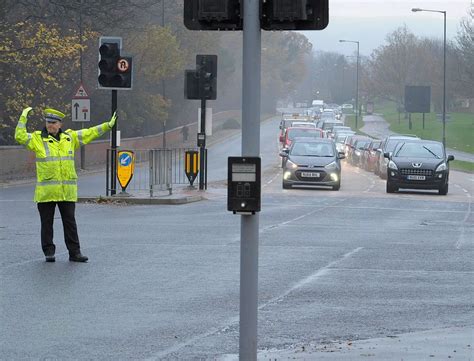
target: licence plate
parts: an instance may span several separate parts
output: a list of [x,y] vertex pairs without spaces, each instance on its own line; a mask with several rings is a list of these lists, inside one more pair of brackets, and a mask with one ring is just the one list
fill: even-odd
[[314,172],[303,172],[302,171],[301,176],[304,177],[318,178],[320,177],[320,173]]
[[407,178],[409,180],[425,180],[426,178],[425,176],[417,175],[408,175]]

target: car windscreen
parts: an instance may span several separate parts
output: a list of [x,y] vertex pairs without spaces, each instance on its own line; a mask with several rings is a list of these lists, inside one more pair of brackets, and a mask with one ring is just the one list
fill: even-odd
[[381,145],[381,141],[377,142],[373,142],[372,147],[372,149],[378,149]]
[[442,144],[432,143],[428,143],[418,142],[416,143],[402,143],[397,146],[394,152],[395,157],[421,158],[429,158],[440,159],[444,158],[444,153]]
[[363,149],[370,141],[357,141],[355,145],[355,147],[359,149]]
[[332,145],[328,143],[302,142],[296,142],[293,146],[290,151],[290,155],[297,156],[303,156],[324,157],[335,157],[334,149]]
[[292,140],[296,137],[321,137],[321,132],[317,130],[313,129],[305,129],[301,128],[303,129],[290,129],[288,133],[288,137],[291,141]]
[[404,142],[404,139],[389,139],[386,144],[385,148],[385,152],[393,152],[398,143],[403,142]]

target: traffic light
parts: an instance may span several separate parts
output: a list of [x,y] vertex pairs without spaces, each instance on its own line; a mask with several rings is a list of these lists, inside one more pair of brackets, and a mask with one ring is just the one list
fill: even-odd
[[243,28],[242,4],[243,0],[184,0],[184,23],[187,29],[192,30],[242,30]]
[[99,66],[99,74],[98,78],[99,88],[108,88],[131,89],[132,85],[132,57],[122,57],[120,54],[120,45],[115,42],[103,42],[99,49],[100,58],[98,66]]
[[196,100],[200,99],[199,84],[199,73],[195,70],[185,70],[185,84],[184,88],[185,96],[186,99],[191,99]]
[[[260,12],[261,28],[264,30],[321,30],[327,27],[329,20],[329,8],[328,4],[329,0],[260,0]],[[184,25],[190,30],[243,30],[243,0],[184,0]]]
[[265,30],[321,30],[327,27],[329,20],[328,0],[267,0],[262,3],[261,20],[261,28]]
[[114,82],[118,85],[114,85],[117,87],[131,89],[132,87],[132,69],[133,57],[128,57],[123,56],[118,59],[117,66],[118,73],[116,77],[114,77]]
[[199,75],[199,87],[200,99],[212,100],[216,100],[217,90],[217,55],[196,55],[196,63],[197,71]]

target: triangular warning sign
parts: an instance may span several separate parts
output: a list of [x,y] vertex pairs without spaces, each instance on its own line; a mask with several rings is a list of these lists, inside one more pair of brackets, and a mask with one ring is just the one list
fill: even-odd
[[81,84],[80,84],[74,96],[74,98],[87,98],[89,97],[83,85]]

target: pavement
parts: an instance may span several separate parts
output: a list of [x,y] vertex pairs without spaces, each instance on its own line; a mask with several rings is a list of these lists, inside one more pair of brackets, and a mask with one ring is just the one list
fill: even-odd
[[[389,124],[385,121],[383,117],[377,114],[367,115],[363,116],[364,126],[360,130],[374,138],[381,139],[387,136],[395,133],[389,130]],[[454,155],[455,159],[458,160],[470,162],[474,162],[474,154],[460,151],[450,148],[446,148],[446,153]]]
[[[396,361],[451,360],[474,361],[474,332],[472,328],[464,327],[451,327],[441,329],[401,334],[380,338],[353,341],[349,340],[330,343],[317,343],[306,345],[298,345],[286,350],[262,350],[258,352],[258,360],[301,360],[346,361],[373,360]],[[232,361],[238,359],[238,355],[223,355],[218,361]]]

